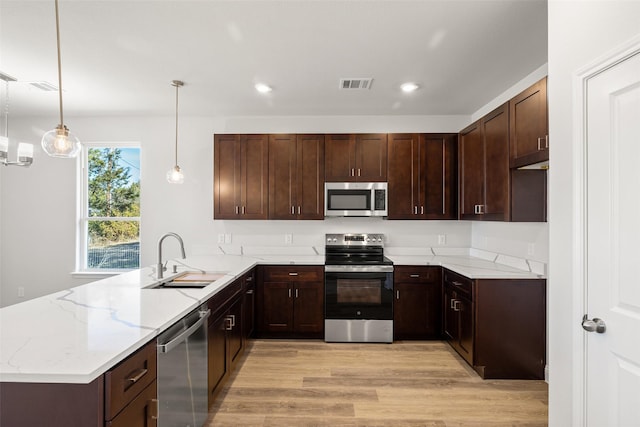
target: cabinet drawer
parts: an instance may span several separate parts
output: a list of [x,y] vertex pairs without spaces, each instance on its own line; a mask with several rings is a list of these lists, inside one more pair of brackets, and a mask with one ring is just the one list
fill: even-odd
[[225,309],[232,300],[238,295],[242,292],[244,283],[245,281],[243,276],[229,284],[209,299],[207,304],[209,309],[211,309],[212,319],[216,313]]
[[264,267],[264,281],[285,281],[289,282],[308,281],[324,281],[324,274],[323,267],[318,266],[309,267],[311,266],[279,266],[275,267]]
[[150,384],[156,380],[157,374],[157,353],[155,339],[123,361],[105,374],[105,419],[111,420],[130,402]]
[[133,426],[156,427],[157,425],[158,414],[157,385],[156,380],[148,386],[117,416],[112,420],[105,423],[106,427],[129,427]]
[[443,281],[445,286],[448,286],[458,292],[464,294],[469,298],[472,299],[473,280],[467,278],[458,274],[449,271],[444,269],[444,274]]
[[439,278],[439,273],[440,267],[409,266],[394,266],[394,281],[397,283],[413,283],[436,282]]

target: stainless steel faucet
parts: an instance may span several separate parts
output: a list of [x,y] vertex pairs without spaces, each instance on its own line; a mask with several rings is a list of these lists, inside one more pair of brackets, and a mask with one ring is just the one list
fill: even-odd
[[170,232],[163,235],[158,241],[158,253],[157,274],[157,278],[159,279],[163,278],[163,273],[166,269],[163,264],[162,257],[162,244],[165,238],[170,236],[174,237],[179,241],[181,252],[182,258],[184,259],[186,258],[183,240],[177,233]]

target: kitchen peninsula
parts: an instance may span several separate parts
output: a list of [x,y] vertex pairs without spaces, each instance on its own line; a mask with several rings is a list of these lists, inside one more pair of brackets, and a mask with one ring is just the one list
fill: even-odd
[[[296,248],[299,255],[293,255],[289,254],[277,255],[217,255],[193,257],[175,262],[179,272],[203,270],[225,274],[222,278],[201,289],[148,289],[156,280],[153,268],[144,268],[0,309],[0,392],[3,422],[20,411],[22,419],[75,411],[80,406],[77,399],[88,399],[94,401],[88,416],[96,418],[95,425],[104,425],[102,384],[95,387],[99,395],[93,396],[87,391],[112,368],[155,339],[160,333],[192,311],[221,293],[238,278],[260,265],[324,265],[324,257],[309,250],[310,255],[301,255],[307,248]],[[437,248],[388,248],[388,255],[396,265],[439,266],[470,279],[543,279],[545,265],[471,249]],[[74,385],[66,390],[83,390],[79,393],[58,395],[54,409],[45,398],[59,385]],[[12,407],[21,392],[24,401],[20,407]],[[40,388],[42,392],[31,392],[35,388]]]

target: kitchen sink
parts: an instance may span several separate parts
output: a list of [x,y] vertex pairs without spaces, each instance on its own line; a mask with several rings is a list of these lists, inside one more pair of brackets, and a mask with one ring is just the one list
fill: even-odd
[[180,289],[199,288],[203,288],[218,280],[226,275],[226,273],[190,272],[185,272],[175,276],[166,278],[146,287],[148,289]]

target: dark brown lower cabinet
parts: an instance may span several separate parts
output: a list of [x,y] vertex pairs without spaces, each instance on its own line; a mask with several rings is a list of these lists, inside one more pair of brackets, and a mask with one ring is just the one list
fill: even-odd
[[258,315],[258,335],[266,337],[277,337],[322,338],[324,333],[324,270],[322,266],[266,266],[261,268],[257,287],[258,297],[257,311]]
[[480,279],[472,280],[443,268],[443,288],[444,332],[445,338],[451,345],[478,373],[483,379],[543,379],[546,356],[546,279]]
[[39,383],[8,383],[4,382],[0,384],[0,426],[38,427],[45,425],[51,427],[85,426],[90,427],[155,427],[157,423],[158,408],[156,379],[157,375],[156,340],[154,339],[140,349],[89,384]]
[[244,350],[243,321],[243,305],[244,295],[243,290],[244,276],[228,285],[228,286],[209,300],[208,305],[212,313],[208,325],[208,370],[209,406],[211,406],[242,355]]
[[394,290],[395,294],[394,305],[394,340],[402,340],[441,339],[441,267],[411,266],[394,266]]

